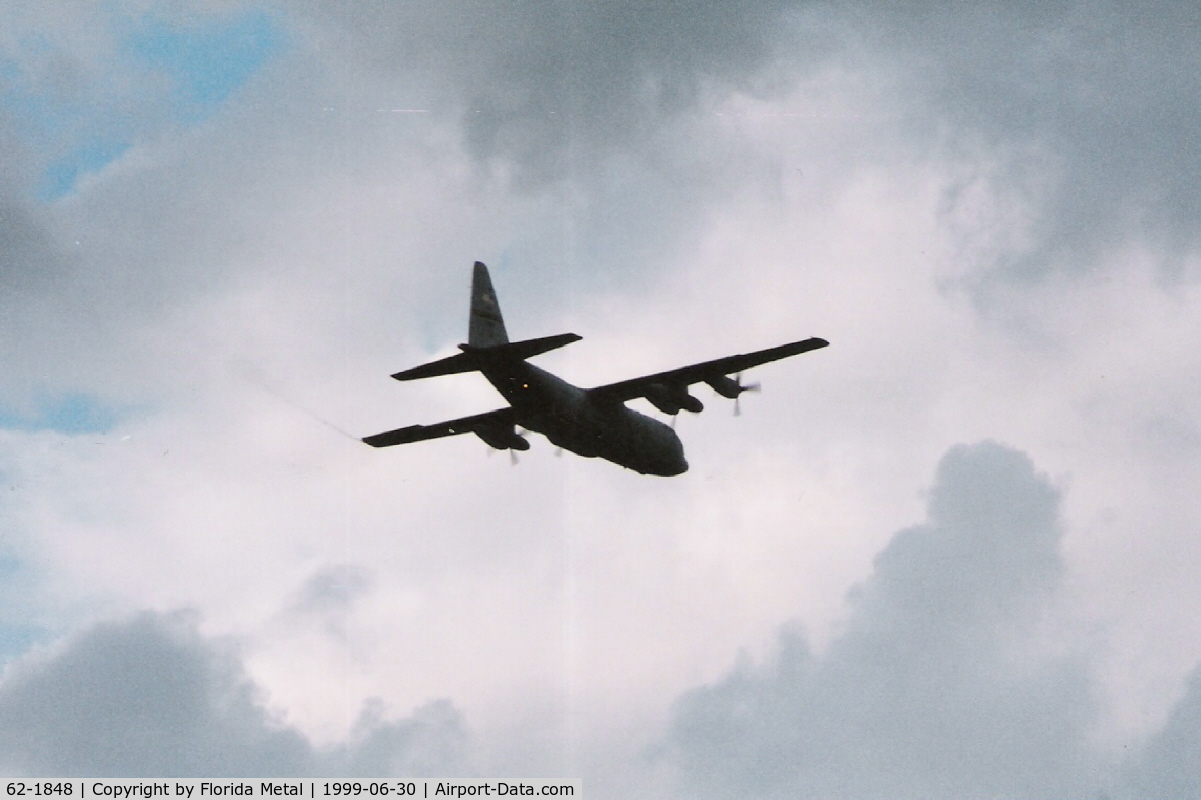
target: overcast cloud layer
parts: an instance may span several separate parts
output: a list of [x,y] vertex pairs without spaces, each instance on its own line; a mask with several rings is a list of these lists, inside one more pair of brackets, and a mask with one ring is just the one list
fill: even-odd
[[164,616],[146,613],[130,621],[97,625],[49,657],[33,658],[7,676],[0,702],[0,721],[5,737],[3,749],[8,766],[33,775],[120,777],[139,775],[236,778],[251,775],[292,775],[355,774],[395,777],[417,774],[463,774],[466,737],[461,718],[449,703],[430,703],[408,719],[385,723],[379,719],[378,701],[366,704],[345,745],[324,751],[314,749],[303,735],[271,718],[261,706],[254,686],[243,677],[237,659],[195,635],[194,622],[183,615]]
[[[756,3],[711,4],[146,2],[115,5],[7,4],[0,19],[0,509],[0,770],[10,774],[547,776],[582,780],[592,796],[1189,797],[1201,791],[1201,600],[1196,477],[1201,444],[1198,213],[1201,208],[1197,11],[1185,4],[1074,3],[984,6]],[[496,394],[476,375],[397,385],[388,374],[449,352],[464,336],[470,264],[488,262],[513,337],[576,331],[586,338],[538,363],[584,386],[819,334],[831,348],[755,371],[766,391],[746,398],[737,421],[719,397],[677,422],[692,470],[655,481],[535,443],[515,469],[469,437],[380,452],[360,445],[358,435],[494,408]]]

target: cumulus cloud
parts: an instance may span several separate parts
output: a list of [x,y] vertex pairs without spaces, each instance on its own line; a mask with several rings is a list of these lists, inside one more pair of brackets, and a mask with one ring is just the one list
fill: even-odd
[[268,710],[258,687],[246,678],[233,651],[198,634],[193,614],[156,614],[147,612],[127,621],[101,624],[79,634],[55,651],[32,655],[10,666],[0,686],[0,762],[10,772],[39,775],[226,777],[335,775],[360,776],[453,774],[464,768],[468,737],[461,716],[447,701],[436,701],[417,709],[411,717],[388,721],[379,700],[367,704],[346,741],[329,748],[315,748],[302,733]]
[[1124,787],[1130,797],[1174,799],[1195,798],[1201,790],[1201,668],[1195,669],[1186,684],[1185,693],[1175,706],[1163,727],[1142,746],[1127,764]]
[[811,652],[799,631],[786,630],[770,664],[744,664],[718,683],[686,695],[678,704],[671,739],[690,790],[715,796],[809,797],[1081,797],[1100,786],[1100,761],[1087,742],[1094,711],[1094,690],[1080,660],[1041,653],[1036,631],[1061,578],[1059,493],[1021,452],[992,443],[955,447],[941,460],[925,523],[897,533],[875,561],[872,576],[851,595],[853,611],[844,631],[821,656]]

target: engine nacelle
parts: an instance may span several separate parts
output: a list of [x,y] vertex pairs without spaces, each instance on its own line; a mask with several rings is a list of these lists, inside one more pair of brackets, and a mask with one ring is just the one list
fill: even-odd
[[647,386],[645,398],[661,412],[670,415],[678,414],[680,410],[686,410],[692,413],[698,413],[703,410],[703,403],[697,398],[689,394],[685,387],[660,383],[654,383]]
[[503,450],[508,449],[523,451],[530,449],[530,443],[522,436],[510,427],[506,428],[499,428],[487,426],[479,426],[472,431],[487,444],[495,449]]
[[718,376],[704,381],[710,386],[720,395],[728,399],[735,399],[744,391],[745,387],[741,386],[739,382],[727,376]]

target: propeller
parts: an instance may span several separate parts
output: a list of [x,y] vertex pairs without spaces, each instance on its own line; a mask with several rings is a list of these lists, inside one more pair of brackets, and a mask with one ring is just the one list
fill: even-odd
[[741,416],[740,397],[743,392],[750,392],[757,393],[761,391],[761,384],[757,382],[746,385],[742,385],[742,371],[735,376],[735,381],[738,386],[739,391],[734,400],[734,416]]
[[[519,462],[516,449],[510,447],[508,450],[509,453],[510,465],[515,467]],[[528,430],[520,426],[515,426],[514,430],[518,437],[524,439],[529,432]],[[528,449],[529,445],[527,444],[525,449]]]
[[[509,459],[511,466],[516,466],[519,462],[519,460],[516,451],[512,448],[508,448],[507,451],[509,454]],[[493,454],[498,449],[488,446],[486,452],[487,457],[491,458]]]
[[[485,440],[487,444],[487,448],[486,452],[489,457],[497,450],[508,450],[509,456],[510,464],[515,466],[519,461],[517,454],[517,449],[527,450],[530,446],[525,437],[529,432],[528,430],[519,426],[515,426],[514,431],[517,439],[508,446],[506,446],[500,441]],[[520,447],[511,446],[515,444],[525,445]]]

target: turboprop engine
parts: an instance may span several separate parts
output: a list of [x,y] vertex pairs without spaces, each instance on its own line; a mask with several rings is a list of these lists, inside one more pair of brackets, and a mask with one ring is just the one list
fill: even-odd
[[706,381],[718,394],[728,399],[735,399],[746,387],[741,386],[740,381],[726,376],[717,376]]
[[689,394],[685,387],[661,383],[653,383],[646,386],[645,398],[663,413],[674,416],[681,410],[686,410],[692,413],[700,413],[703,409],[703,403],[697,398]]
[[757,392],[761,389],[758,383],[743,385],[741,381],[742,375],[740,371],[734,379],[727,376],[719,375],[704,380],[713,390],[723,397],[735,400],[734,411],[735,416],[740,416],[740,396],[744,391]]
[[473,431],[478,437],[494,449],[526,451],[530,448],[530,443],[525,437],[518,433],[510,426],[503,428],[491,426],[478,426]]

